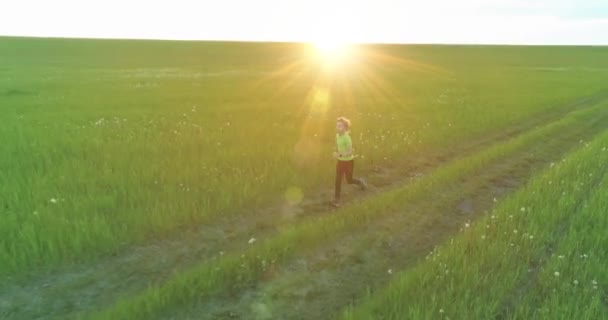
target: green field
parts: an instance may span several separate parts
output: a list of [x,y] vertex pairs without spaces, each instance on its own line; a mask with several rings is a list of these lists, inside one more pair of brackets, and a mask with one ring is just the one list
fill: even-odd
[[[305,44],[168,41],[0,38],[0,302],[0,319],[604,319],[608,318],[608,215],[608,47],[384,45],[361,45],[347,63],[326,66]],[[365,192],[346,186],[343,207],[336,210],[327,205],[333,194],[335,118],[349,116],[357,156],[355,174],[366,178],[371,186]]]

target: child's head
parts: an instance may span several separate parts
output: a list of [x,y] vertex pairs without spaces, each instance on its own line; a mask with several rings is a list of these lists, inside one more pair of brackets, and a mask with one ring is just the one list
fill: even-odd
[[337,132],[340,133],[344,133],[349,131],[350,127],[350,120],[344,117],[341,117],[337,119],[336,128]]

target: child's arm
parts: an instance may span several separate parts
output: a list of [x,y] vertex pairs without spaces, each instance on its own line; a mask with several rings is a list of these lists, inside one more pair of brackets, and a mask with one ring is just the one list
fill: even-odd
[[337,159],[339,156],[338,147],[337,140],[336,143],[334,145],[334,150],[332,154],[334,159]]

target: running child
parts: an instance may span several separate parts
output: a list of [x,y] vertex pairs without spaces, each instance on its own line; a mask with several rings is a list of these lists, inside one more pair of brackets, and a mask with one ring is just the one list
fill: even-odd
[[337,132],[336,137],[336,143],[335,150],[333,154],[334,158],[337,159],[335,185],[335,193],[334,200],[330,203],[336,207],[340,206],[340,202],[341,188],[343,177],[346,177],[347,184],[357,184],[363,189],[367,188],[366,180],[353,178],[354,164],[354,157],[352,144],[352,140],[349,134],[351,123],[348,119],[344,117],[337,118],[336,128]]

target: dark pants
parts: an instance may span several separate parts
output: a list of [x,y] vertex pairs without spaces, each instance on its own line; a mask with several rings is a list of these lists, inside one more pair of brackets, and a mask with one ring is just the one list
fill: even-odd
[[358,179],[353,179],[354,164],[354,160],[345,161],[337,160],[336,170],[335,191],[335,198],[336,200],[340,199],[341,186],[344,175],[348,184],[356,184],[360,185],[363,183]]

